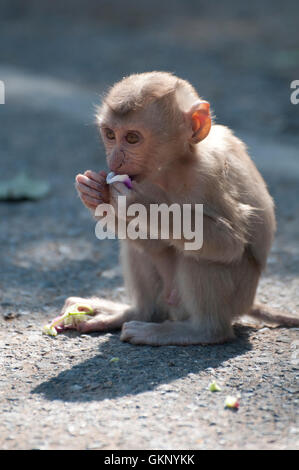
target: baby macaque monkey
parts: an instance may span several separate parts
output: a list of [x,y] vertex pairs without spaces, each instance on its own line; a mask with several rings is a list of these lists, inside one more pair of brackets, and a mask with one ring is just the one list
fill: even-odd
[[201,99],[191,84],[167,72],[152,72],[129,76],[113,86],[107,94],[98,110],[97,120],[105,147],[109,170],[121,175],[128,174],[132,181],[131,190],[122,182],[107,184],[105,171],[96,172],[90,170],[76,176],[76,186],[82,202],[94,215],[97,206],[106,203],[111,204],[117,213],[119,196],[125,196],[127,204],[139,203],[147,208],[152,204],[203,204],[203,246],[199,249],[185,250],[185,238],[175,238],[170,230],[169,239],[125,239],[120,242],[125,285],[130,299],[130,306],[98,298],[83,299],[75,297],[68,298],[63,309],[78,302],[93,308],[97,315],[76,327],[83,332],[122,328],[121,339],[135,344],[174,345],[221,343],[233,338],[233,320],[245,314],[291,326],[299,326],[299,319],[270,314],[269,310],[253,304],[260,274],[264,268],[275,231],[274,206],[263,179],[248,155],[244,144],[226,127],[212,123],[209,103]]

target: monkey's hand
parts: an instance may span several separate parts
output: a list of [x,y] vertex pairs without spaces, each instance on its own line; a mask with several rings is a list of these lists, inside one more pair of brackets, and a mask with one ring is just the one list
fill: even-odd
[[76,177],[76,188],[79,196],[82,202],[87,208],[91,210],[93,214],[97,206],[104,203],[109,203],[109,187],[106,182],[106,178],[107,174],[104,170],[98,173],[88,170],[83,174],[78,174]]
[[121,182],[115,182],[110,185],[110,202],[112,203],[117,200],[118,196],[122,196],[126,197],[131,200],[135,197],[133,195],[134,191],[133,191],[127,187],[125,183]]
[[[119,214],[118,208],[119,206],[119,197],[125,197],[125,203],[126,207],[127,207],[134,202],[135,202],[135,191],[131,189],[130,189],[122,182],[116,182],[111,184],[110,185],[110,205],[111,203],[113,207],[115,211],[115,212]],[[127,212],[126,210],[124,214],[124,218],[126,218],[126,214]]]
[[[136,210],[133,209],[133,205],[139,202],[137,195],[134,189],[129,189],[124,183],[120,182],[116,182],[111,184],[110,185],[110,203],[114,209],[114,213],[116,216],[116,234],[119,235],[123,233],[118,230],[125,228],[123,224],[124,223],[129,231],[129,225],[136,215]],[[139,232],[144,234],[145,238],[148,230],[147,215],[145,218],[141,217],[138,222]],[[125,234],[130,237],[129,232]],[[133,232],[136,229],[132,228]],[[123,223],[119,223],[122,221]]]

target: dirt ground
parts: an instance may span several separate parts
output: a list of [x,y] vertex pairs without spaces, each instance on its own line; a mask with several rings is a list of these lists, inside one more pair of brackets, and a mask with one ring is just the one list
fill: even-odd
[[[298,386],[299,342],[298,329],[237,326],[235,342],[219,346],[163,347],[140,347],[120,342],[118,333],[81,335],[71,331],[53,338],[42,335],[42,326],[57,314],[67,296],[97,295],[122,301],[126,300],[118,258],[118,243],[113,240],[98,241],[94,233],[95,224],[81,205],[74,191],[74,176],[85,169],[105,169],[105,158],[94,123],[94,107],[106,87],[129,73],[156,69],[169,70],[191,81],[212,104],[217,122],[229,125],[244,138],[274,197],[278,223],[277,236],[258,291],[258,300],[296,315],[299,309],[299,209],[298,194],[299,172],[299,107],[290,103],[290,82],[299,78],[298,20],[299,4],[294,1],[278,2],[218,2],[216,7],[206,2],[100,1],[48,2],[5,0],[0,8],[0,76],[6,87],[6,105],[0,105],[0,180],[7,180],[22,171],[50,183],[51,193],[40,201],[0,202],[0,376],[0,448],[5,449],[298,449]],[[223,408],[226,395],[240,395],[240,408],[236,412]],[[223,389],[211,394],[207,385],[215,379]]]

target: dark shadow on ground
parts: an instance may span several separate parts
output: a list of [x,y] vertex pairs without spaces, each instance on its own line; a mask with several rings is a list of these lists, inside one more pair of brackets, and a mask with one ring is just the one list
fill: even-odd
[[[97,401],[131,395],[135,395],[152,390],[162,384],[169,384],[178,379],[186,377],[190,373],[197,374],[209,368],[216,369],[230,359],[245,354],[252,349],[249,339],[251,328],[237,326],[236,331],[237,337],[233,342],[222,345],[177,347],[173,346],[160,347],[136,346],[120,342],[118,334],[112,334],[108,336],[108,340],[101,345],[99,354],[67,370],[61,372],[56,376],[42,383],[33,389],[31,393],[43,395],[47,400],[61,400],[69,402],[84,402]],[[118,354],[119,360],[111,363],[110,359]],[[76,334],[74,331],[66,334]]]

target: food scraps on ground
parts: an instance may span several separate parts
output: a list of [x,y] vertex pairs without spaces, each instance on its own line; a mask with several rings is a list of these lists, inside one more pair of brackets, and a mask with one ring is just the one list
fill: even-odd
[[82,304],[76,304],[67,309],[65,313],[57,317],[49,324],[44,326],[43,333],[52,336],[56,336],[60,332],[64,330],[74,328],[80,323],[87,320],[94,315],[94,310],[90,307],[86,305]]
[[111,363],[115,363],[119,361],[119,357],[114,357],[112,358],[111,358],[109,362]]
[[214,392],[221,391],[221,387],[215,382],[217,381],[212,381],[209,385],[208,387],[209,391]]
[[238,409],[239,407],[239,398],[235,396],[227,396],[225,400],[225,407],[227,408]]

